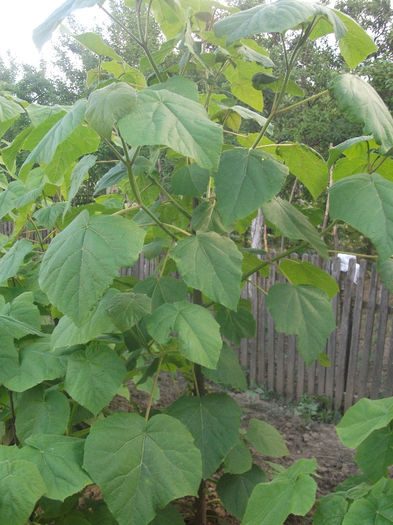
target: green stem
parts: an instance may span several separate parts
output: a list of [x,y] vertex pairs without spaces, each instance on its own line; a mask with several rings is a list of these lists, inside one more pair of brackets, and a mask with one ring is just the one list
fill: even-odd
[[262,288],[255,282],[249,279],[247,279],[247,282],[253,286],[258,290],[265,295],[268,295],[268,292]]
[[180,205],[164,187],[154,176],[150,175],[149,174],[149,179],[154,183],[173,205],[184,215],[189,219],[191,219],[192,215]]
[[340,253],[351,255],[353,255],[357,257],[362,258],[376,259],[380,256],[376,255],[369,255],[360,253],[344,251],[342,250],[328,250],[329,253],[333,253],[337,254]]
[[101,10],[104,12],[120,27],[142,48],[160,82],[164,82],[162,76],[158,69],[156,64],[145,42],[141,40],[131,31],[119,20],[108,11],[102,5],[98,4]]
[[[300,51],[304,43],[307,39],[313,28],[316,19],[314,18],[304,33],[300,38],[295,48],[289,61],[287,59],[287,66],[282,87],[280,92],[278,96],[274,100],[270,113],[265,123],[251,148],[252,149],[256,148],[263,137],[270,123],[275,116],[278,108],[280,105],[285,93],[288,82],[297,58]],[[284,57],[286,52],[284,41],[283,44],[285,50]]]
[[276,111],[275,115],[281,114],[288,111],[300,106],[306,103],[314,100],[324,95],[329,93],[329,89],[327,89],[323,91],[311,96],[304,99],[298,102],[286,107]]
[[170,246],[169,246],[166,254],[161,267],[158,274],[158,279],[160,279],[162,277],[165,270],[166,265],[169,258],[169,255],[172,247],[174,243],[174,241],[171,241],[171,242]]
[[373,173],[377,171],[381,165],[385,162],[388,157],[386,156],[381,159],[381,161],[374,167],[372,164],[371,168],[370,173]]
[[33,219],[29,217],[29,221],[32,225],[35,231],[38,238],[39,243],[41,247],[42,251],[45,251],[44,245],[42,239],[42,238],[38,229]]
[[152,218],[153,221],[174,240],[177,240],[177,237],[155,216],[156,215],[144,205],[140,193],[139,188],[132,170],[132,161],[129,156],[127,146],[123,138],[119,134],[123,145],[123,149],[126,157],[126,161],[120,156],[127,169],[129,182],[135,198],[137,202],[143,211]]
[[146,410],[145,417],[146,422],[148,421],[150,412],[152,407],[155,390],[156,389],[159,375],[163,359],[163,356],[161,356],[159,362],[157,370],[155,376],[152,388],[149,399],[148,405]]
[[98,4],[99,8],[108,16],[120,27],[141,47],[143,48],[143,42],[136,37],[137,36],[132,33],[132,31],[127,28],[124,24],[113,15],[100,4]]
[[17,436],[16,432],[15,417],[15,411],[13,399],[13,392],[10,390],[8,390],[9,400],[10,404],[11,418],[11,429],[12,431],[14,444],[18,446],[20,443]]

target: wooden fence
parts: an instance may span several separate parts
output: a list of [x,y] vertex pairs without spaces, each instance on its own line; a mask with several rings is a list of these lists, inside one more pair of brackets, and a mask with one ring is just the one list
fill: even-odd
[[[337,328],[329,337],[325,350],[331,361],[331,366],[326,368],[315,362],[310,367],[306,367],[296,348],[296,336],[275,333],[274,322],[266,307],[264,294],[249,282],[243,290],[243,297],[251,301],[253,314],[257,322],[256,334],[253,339],[242,340],[238,353],[240,362],[246,371],[250,385],[259,385],[289,399],[299,399],[305,394],[326,396],[334,409],[346,409],[362,397],[375,398],[393,396],[393,309],[389,303],[389,292],[380,281],[374,265],[363,259],[358,261],[357,278],[355,283],[356,261],[351,259],[347,272],[342,272],[340,259],[336,258],[321,262],[318,256],[303,255],[302,260],[309,261],[324,269],[338,282],[340,291],[332,301]],[[133,269],[123,270],[123,274],[131,274],[142,279],[154,272],[154,261],[149,261],[142,256]],[[277,267],[272,265],[268,279],[257,277],[257,285],[267,291],[274,283],[286,281],[277,271]]]
[[[339,283],[340,291],[332,301],[337,328],[329,338],[325,350],[331,361],[331,366],[326,368],[316,363],[307,368],[296,349],[296,336],[289,336],[275,332],[274,323],[265,303],[265,295],[249,282],[243,290],[243,297],[250,300],[257,327],[255,338],[242,341],[238,353],[240,362],[246,371],[250,385],[257,385],[290,399],[300,399],[303,394],[324,395],[330,400],[331,406],[337,409],[346,409],[362,397],[375,398],[393,396],[393,309],[390,305],[388,290],[381,283],[374,266],[363,259],[359,261],[357,281],[354,283],[355,261],[351,261],[347,272],[341,272],[339,258],[321,262],[318,256],[304,255],[301,259],[312,262],[326,271]],[[142,254],[135,267],[121,270],[121,275],[133,275],[139,279],[143,279],[152,274],[155,268],[155,261],[146,259]],[[275,266],[271,266],[269,278],[256,277],[256,284],[265,290],[274,284],[285,280]],[[9,235],[12,231],[12,225],[4,222],[0,228],[1,232]],[[35,237],[33,231],[29,237]]]

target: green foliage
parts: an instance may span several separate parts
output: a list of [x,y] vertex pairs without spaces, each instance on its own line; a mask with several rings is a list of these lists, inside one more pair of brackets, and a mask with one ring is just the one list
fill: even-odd
[[[248,278],[280,260],[280,271],[287,281],[262,291],[278,331],[297,335],[297,346],[307,366],[323,355],[326,341],[335,326],[330,302],[337,291],[337,283],[312,264],[285,259],[293,251],[314,249],[324,258],[328,257],[327,232],[340,220],[366,234],[380,253],[378,269],[386,283],[391,279],[392,164],[393,126],[390,111],[359,69],[360,76],[345,72],[335,77],[330,64],[342,70],[340,59],[324,45],[312,48],[314,40],[334,31],[345,63],[352,69],[376,49],[370,38],[353,19],[321,4],[282,0],[238,11],[211,1],[130,2],[125,26],[120,19],[121,37],[111,25],[109,43],[99,33],[76,33],[66,45],[92,64],[85,84],[64,53],[62,63],[72,92],[55,100],[59,84],[44,82],[39,72],[27,71],[22,84],[9,87],[17,72],[3,72],[7,83],[0,95],[1,169],[0,217],[14,222],[14,233],[1,239],[0,276],[0,384],[1,390],[0,521],[12,525],[23,525],[29,518],[36,523],[145,525],[183,522],[172,500],[199,494],[202,514],[206,478],[213,480],[224,507],[247,525],[281,525],[290,513],[304,516],[314,504],[316,460],[300,460],[287,469],[277,467],[271,477],[252,463],[251,448],[267,457],[289,455],[285,442],[271,425],[255,419],[242,431],[240,408],[230,395],[210,391],[204,379],[230,389],[247,390],[247,380],[233,349],[223,343],[223,338],[236,345],[255,334],[256,321],[240,293]],[[362,400],[345,414],[337,430],[345,445],[357,448],[355,459],[365,476],[360,484],[344,487],[320,502],[315,523],[327,523],[332,513],[337,523],[374,523],[376,515],[391,516],[391,482],[385,478],[393,459],[391,451],[393,411],[392,400]],[[261,250],[249,249],[247,230],[260,207],[269,228],[288,247],[271,260],[259,260]],[[303,122],[312,137],[320,134],[326,142],[328,121],[340,111],[358,126],[338,129],[340,140],[326,161],[302,131],[292,133],[304,108],[311,112]],[[100,0],[66,0],[34,33],[40,47],[66,17],[85,7],[103,4]],[[162,371],[174,377],[182,373],[188,387],[170,406],[155,407]],[[133,413],[112,413],[116,394],[129,397],[128,382],[148,393],[147,405]],[[142,280],[119,276],[120,268],[132,266],[142,252],[155,263],[155,273]],[[89,503],[89,512],[77,507],[82,489],[93,482],[99,486],[105,501]],[[326,215],[324,232],[320,222],[331,167],[330,218]],[[123,12],[117,3],[112,3],[114,22]],[[29,87],[37,80],[38,97],[36,104]],[[375,84],[387,87],[374,69]],[[325,66],[319,71],[317,58],[323,58]],[[25,231],[34,232],[29,241],[23,238]]]

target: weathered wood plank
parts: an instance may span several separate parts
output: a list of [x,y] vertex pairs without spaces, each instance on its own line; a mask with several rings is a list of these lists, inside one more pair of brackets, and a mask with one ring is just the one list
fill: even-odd
[[[257,327],[258,331],[258,340],[257,363],[258,368],[257,375],[257,381],[259,385],[265,385],[266,381],[266,372],[267,344],[266,332],[267,326],[267,316],[265,294],[262,293],[259,295],[258,306]],[[261,287],[265,290],[267,281],[266,279],[261,279]]]
[[[258,338],[257,321],[256,323],[256,328],[254,337],[248,341],[249,369],[249,385],[256,385],[257,369],[257,352]],[[251,284],[249,288],[249,298],[251,302],[251,311],[256,321],[257,320],[258,310],[258,298],[259,292],[257,288]],[[259,275],[255,273],[250,279],[257,285],[259,286],[260,282]]]
[[390,334],[389,345],[387,365],[387,374],[384,382],[383,389],[384,396],[389,397],[393,395],[393,372],[392,374],[393,366],[393,316],[391,319],[391,329]]
[[[282,333],[278,333],[276,340],[276,347],[275,351],[276,359],[276,392],[280,395],[284,395],[285,387],[285,372],[284,368],[285,348],[284,350],[285,335]],[[283,283],[286,281],[285,277],[279,272],[277,276],[276,282]]]
[[[331,366],[327,368],[325,376],[325,393],[328,397],[333,408],[334,386],[335,379],[336,357],[337,327],[330,336],[328,340],[326,352],[331,362]],[[339,283],[340,278],[340,268],[341,264],[340,259],[336,257],[332,262],[330,272],[332,277]],[[338,323],[340,291],[332,300],[332,308],[334,317],[336,321],[336,326]]]
[[345,387],[347,362],[351,332],[351,306],[354,286],[353,279],[355,271],[355,267],[356,261],[351,259],[344,280],[344,290],[342,302],[340,330],[338,344],[337,367],[335,371],[336,373],[336,380],[334,396],[334,407],[337,409],[341,409]]
[[354,399],[356,379],[358,370],[358,357],[360,333],[363,305],[364,286],[367,267],[367,260],[362,259],[359,264],[359,272],[357,284],[354,285],[356,290],[352,316],[352,331],[350,345],[348,366],[345,396],[344,403],[344,410],[347,410],[353,403]]
[[[248,358],[248,340],[244,338],[241,340],[240,347],[240,352],[239,357],[241,366],[247,371],[248,371],[248,365],[249,367]],[[249,289],[250,286],[249,283],[246,283],[243,288],[241,293],[241,297],[244,299],[248,299],[250,294]]]
[[360,360],[358,391],[358,398],[365,397],[369,394],[368,382],[369,367],[373,333],[377,291],[378,277],[375,266],[373,264],[371,271],[367,304],[366,322],[365,327],[364,341],[359,354]]
[[384,286],[382,286],[379,313],[379,320],[376,345],[375,350],[375,355],[370,395],[371,399],[375,399],[378,398],[379,390],[381,384],[381,380],[383,365],[385,350],[385,342],[388,316],[389,292]]
[[[275,366],[275,334],[274,321],[269,311],[267,317],[268,330],[267,337],[267,354],[268,362],[267,366],[268,370],[267,371],[268,379],[267,384],[269,390],[273,390],[275,385],[274,386]],[[275,265],[270,265],[269,284],[269,288],[275,284],[276,274],[276,269]]]
[[296,354],[296,336],[292,335],[288,335],[288,346],[287,369],[286,394],[289,399],[294,399],[295,387],[295,376]]

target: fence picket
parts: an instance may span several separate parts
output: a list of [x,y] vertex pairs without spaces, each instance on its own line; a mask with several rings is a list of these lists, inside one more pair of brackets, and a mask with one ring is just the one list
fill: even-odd
[[356,286],[356,293],[353,311],[352,330],[350,346],[350,352],[348,364],[346,388],[344,405],[344,409],[347,410],[353,403],[358,364],[358,354],[360,333],[363,301],[363,296],[367,263],[364,259],[360,261],[358,280]]

